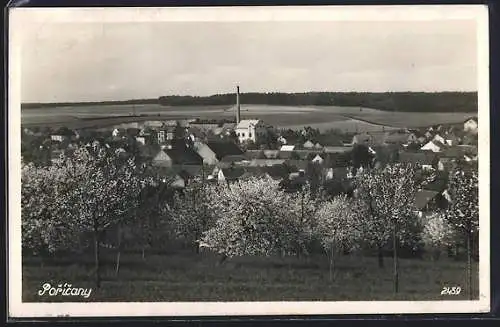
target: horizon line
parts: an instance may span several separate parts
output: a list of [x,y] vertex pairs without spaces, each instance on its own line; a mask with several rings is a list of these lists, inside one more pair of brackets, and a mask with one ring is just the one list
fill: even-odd
[[[39,104],[73,104],[96,103],[107,103],[111,102],[115,103],[135,101],[145,101],[158,100],[162,97],[182,97],[203,98],[207,98],[217,96],[235,95],[237,92],[227,92],[225,93],[219,93],[207,95],[195,95],[189,94],[181,95],[177,94],[169,95],[161,95],[154,98],[132,98],[120,100],[70,100],[55,102],[39,102],[33,101],[25,102],[21,101],[20,105]],[[410,93],[424,93],[428,94],[451,93],[478,93],[478,90],[471,90],[467,91],[463,90],[449,90],[447,91],[377,91],[379,92],[371,91],[314,91],[292,92],[269,91],[263,92],[240,92],[240,95],[249,94],[277,94],[298,95],[309,94],[334,93],[347,94],[351,93],[364,94]]]

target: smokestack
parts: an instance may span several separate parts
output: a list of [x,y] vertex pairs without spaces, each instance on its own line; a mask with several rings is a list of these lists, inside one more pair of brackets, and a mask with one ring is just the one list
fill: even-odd
[[237,86],[236,103],[236,111],[237,109],[236,116],[236,123],[238,124],[240,121],[240,95],[239,86]]

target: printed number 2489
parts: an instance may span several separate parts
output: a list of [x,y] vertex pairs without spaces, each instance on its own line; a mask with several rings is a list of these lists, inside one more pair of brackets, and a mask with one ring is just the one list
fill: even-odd
[[461,287],[457,286],[459,287],[443,287],[442,292],[441,290],[441,295],[459,295],[461,291]]

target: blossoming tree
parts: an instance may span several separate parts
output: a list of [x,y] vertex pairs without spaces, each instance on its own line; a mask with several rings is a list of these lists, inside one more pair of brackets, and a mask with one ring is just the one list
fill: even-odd
[[[71,153],[63,155],[60,162],[52,167],[36,169],[29,167],[25,169],[23,184],[24,194],[23,206],[25,225],[36,224],[42,228],[40,234],[44,236],[45,243],[49,250],[66,246],[89,235],[93,237],[95,264],[96,287],[100,287],[100,258],[99,251],[103,236],[106,231],[123,223],[135,219],[135,210],[138,205],[138,195],[141,189],[154,181],[142,176],[140,167],[136,167],[133,158],[121,157],[112,150],[104,147],[95,146],[93,147],[79,147]],[[41,207],[47,213],[41,216],[46,220],[42,223],[33,218]],[[24,232],[25,240],[29,239],[34,240],[34,235],[27,227]],[[49,204],[40,206],[40,202],[47,200]],[[45,185],[50,185],[48,190],[43,189]],[[46,183],[39,180],[45,179]]]
[[474,238],[477,234],[479,229],[479,201],[478,174],[476,170],[467,171],[459,168],[450,172],[448,187],[449,202],[449,206],[445,213],[446,219],[456,230],[459,234],[465,238],[467,251],[467,280],[469,295],[472,299],[472,272],[473,244]]
[[415,176],[415,169],[411,166],[399,164],[392,164],[379,169],[366,170],[356,176],[356,197],[364,202],[366,210],[365,218],[362,222],[364,229],[364,238],[370,243],[376,246],[378,250],[379,266],[383,268],[383,259],[382,248],[392,239],[392,244],[394,264],[394,290],[398,293],[398,275],[399,273],[397,248],[402,243],[401,235],[405,235],[404,230],[408,228],[408,223],[414,215],[415,209],[415,196],[417,188]]
[[318,222],[314,232],[320,239],[324,249],[329,258],[329,271],[330,281],[334,278],[335,274],[334,267],[334,260],[336,253],[346,249],[352,249],[356,247],[361,239],[362,233],[359,212],[355,207],[357,201],[351,200],[344,195],[335,198],[323,204],[317,213],[318,218]]

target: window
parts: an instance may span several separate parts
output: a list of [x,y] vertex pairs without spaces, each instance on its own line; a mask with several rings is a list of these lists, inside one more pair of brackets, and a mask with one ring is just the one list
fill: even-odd
[[251,138],[252,137],[252,133],[249,133],[249,137]]
[[237,133],[238,138],[240,135],[240,133]]
[[245,137],[245,133],[242,133],[242,137]]

